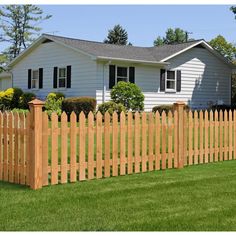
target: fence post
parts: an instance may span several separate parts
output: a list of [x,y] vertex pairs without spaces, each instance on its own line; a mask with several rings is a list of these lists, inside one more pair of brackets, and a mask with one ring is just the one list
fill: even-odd
[[33,190],[37,189],[42,188],[42,108],[45,103],[37,99],[34,99],[34,100],[28,103],[30,108],[30,135],[29,144],[30,148],[29,169],[29,180],[30,188],[35,189]]
[[183,102],[177,102],[175,103],[174,104],[174,110],[176,110],[178,115],[177,114],[178,119],[178,123],[177,121],[178,126],[176,127],[177,129],[178,134],[177,147],[177,157],[178,167],[176,168],[183,168],[184,166],[184,130],[184,109],[185,103]]

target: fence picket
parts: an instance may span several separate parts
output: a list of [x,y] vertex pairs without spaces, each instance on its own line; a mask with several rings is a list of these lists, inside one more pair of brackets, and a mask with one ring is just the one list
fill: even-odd
[[213,136],[214,138],[213,133],[214,129],[213,131],[214,126],[213,117],[213,113],[211,109],[210,114],[210,148],[209,146],[210,154],[210,162],[213,162],[213,156],[214,152],[213,145],[213,139],[214,141]]
[[85,142],[86,138],[85,133],[85,116],[83,110],[79,115],[79,180],[81,181],[85,180],[86,176],[85,175]]
[[19,121],[20,125],[20,184],[25,184],[25,137],[24,133],[25,123],[25,115],[22,113],[20,113],[20,123]]
[[172,131],[173,133],[172,124],[172,113],[170,110],[168,113],[168,168],[172,168]]
[[155,127],[156,125],[155,129],[156,133],[155,131],[155,140],[156,144],[155,149],[155,170],[160,170],[160,136],[161,138],[160,129],[160,115],[158,111],[155,114]]
[[138,112],[136,112],[135,115],[135,173],[139,173],[140,171],[140,116]]
[[13,149],[14,151],[13,146],[13,136],[14,138],[13,131],[13,122],[14,122],[13,118],[13,114],[11,111],[9,114],[9,118],[8,122],[9,128],[8,132],[9,134],[9,182],[12,183],[14,182],[14,175],[13,168],[14,160]]
[[144,114],[143,112],[141,116],[142,122],[142,172],[146,172],[147,170],[147,123],[146,125],[147,119],[145,111]]
[[193,114],[190,110],[189,115],[189,123],[188,127],[189,131],[188,129],[189,135],[188,134],[189,147],[188,155],[189,157],[188,164],[191,165],[193,164]]
[[208,136],[209,128],[209,122],[208,111],[205,111],[204,114],[204,122],[205,120],[204,125],[205,126],[204,129],[205,133],[204,148],[204,163],[208,163],[209,162],[208,158],[209,150],[209,142],[208,138],[209,134]]
[[3,152],[2,154],[3,150],[3,128],[2,123],[3,125],[3,115],[1,111],[0,112],[0,181],[3,180]]
[[188,147],[188,122],[187,113],[184,109],[183,113],[184,121],[184,128],[183,132],[184,140],[183,146],[184,144],[183,148],[184,156],[184,166],[187,165],[188,161],[188,153],[187,155]]
[[198,164],[198,132],[199,134],[198,130],[199,126],[198,128],[199,121],[198,123],[198,115],[197,111],[194,111],[194,164]]
[[215,122],[215,137],[214,135],[215,142],[215,146],[214,144],[215,150],[215,154],[214,159],[215,157],[215,162],[218,162],[219,156],[219,147],[218,142],[219,138],[218,134],[219,136],[219,128],[218,115],[219,115],[217,111],[217,109],[214,114]]
[[236,159],[236,110],[234,110],[233,115],[233,126],[234,128],[233,135],[234,142],[233,147],[234,145],[233,152],[233,159]]
[[51,118],[51,126],[52,148],[52,152],[51,175],[51,185],[58,184],[58,117],[56,113],[52,113]]
[[19,183],[19,144],[18,146],[19,142],[19,114],[16,112],[17,113],[13,113],[14,117],[14,183]]
[[133,136],[132,123],[133,119],[132,116],[133,116],[132,112],[128,112],[128,122],[127,126],[128,134],[128,146],[127,144],[128,148],[128,174],[134,173],[133,172]]
[[126,171],[126,165],[125,167],[126,159],[126,147],[125,149],[126,143],[126,127],[125,115],[123,111],[122,111],[120,115],[120,175],[125,175]]
[[204,127],[203,120],[203,114],[202,109],[199,113],[199,151],[200,155],[199,156],[200,164],[204,163],[203,162],[203,140],[204,142],[203,137],[203,125]]
[[92,112],[90,112],[88,116],[88,179],[93,179],[94,177],[94,116]]
[[4,112],[3,122],[3,126],[4,136],[3,134],[4,140],[4,146],[3,155],[4,171],[3,169],[4,173],[3,175],[4,177],[4,181],[8,181],[8,160],[9,162],[8,157],[8,113],[6,112]]
[[226,109],[224,112],[224,142],[223,147],[224,145],[223,150],[224,160],[228,160],[228,132],[229,134],[228,129],[228,113]]
[[102,178],[102,116],[100,112],[98,112],[96,118],[96,148],[97,146],[96,153],[96,177],[97,179]]
[[[30,176],[29,178],[30,172],[30,151],[31,153],[30,147],[31,149],[30,142],[30,112],[28,112],[26,116],[26,185],[30,185]],[[47,179],[48,181],[48,177],[47,175]],[[48,169],[45,170],[48,171]],[[44,169],[43,172],[45,171]]]
[[153,149],[153,138],[154,140],[153,133],[154,124],[153,117],[153,113],[151,112],[149,113],[149,117],[148,124],[149,122],[148,129],[148,145],[149,143],[148,148],[148,154],[149,152],[148,160],[148,165],[149,171],[153,171],[154,158]]
[[110,115],[107,111],[105,114],[104,131],[104,135],[105,141],[104,145],[105,149],[105,154],[104,171],[104,176],[106,177],[110,177]]
[[75,112],[72,112],[70,116],[70,182],[75,182],[77,178],[76,172],[76,146],[77,134],[76,130],[77,126],[76,119],[77,118]]
[[176,109],[174,112],[174,168],[178,168],[178,113]]
[[219,158],[221,162],[223,159],[223,139],[224,141],[223,136],[224,125],[223,118],[223,113],[221,109],[219,114],[220,116],[219,132],[219,141],[220,139],[219,144],[220,144],[219,151]]
[[232,160],[232,112],[230,109],[229,114],[229,124],[228,122],[229,126],[229,130],[228,128],[229,132],[229,146],[228,144],[229,150],[229,160]]
[[114,112],[112,116],[112,176],[118,176],[118,116],[116,112]]
[[[67,116],[65,112],[63,112],[61,116],[61,182],[62,184],[67,183],[67,157],[68,149],[67,145],[68,135],[67,130],[68,132],[67,117]],[[46,135],[46,143],[48,143],[48,138]],[[49,124],[45,123],[45,128],[48,126],[48,125]],[[45,166],[48,165],[45,159]],[[43,118],[43,122],[46,122],[45,121]],[[45,176],[46,178],[46,174],[45,172]]]
[[162,153],[161,157],[162,169],[166,169],[166,115],[165,111],[163,112],[162,113],[162,150],[161,154]]

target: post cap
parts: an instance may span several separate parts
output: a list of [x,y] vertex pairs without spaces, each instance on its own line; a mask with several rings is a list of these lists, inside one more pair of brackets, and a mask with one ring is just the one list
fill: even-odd
[[45,102],[38,99],[35,99],[31,101],[28,103],[30,106],[37,105],[35,106],[41,105],[42,107],[45,103]]
[[173,104],[175,105],[179,105],[177,106],[181,105],[180,106],[182,105],[186,105],[185,102],[179,101],[178,101]]

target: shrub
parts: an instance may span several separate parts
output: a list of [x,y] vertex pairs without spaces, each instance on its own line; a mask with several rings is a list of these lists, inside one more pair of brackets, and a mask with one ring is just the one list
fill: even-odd
[[26,115],[29,111],[30,110],[26,109],[15,108],[11,111],[13,112],[22,113]]
[[44,107],[46,111],[47,115],[48,114],[50,118],[52,116],[50,115],[54,112],[59,116],[61,116],[62,110],[62,103],[64,99],[64,94],[60,93],[49,93],[46,98],[45,104]]
[[[152,112],[154,112],[154,113],[158,111],[160,114],[164,111],[167,113],[170,111],[173,112],[174,110],[174,105],[158,105],[160,106],[155,106],[152,108]],[[188,112],[189,110],[190,112],[190,107],[187,105],[185,105],[184,108],[184,110]]]
[[88,115],[90,111],[94,112],[96,108],[96,99],[91,97],[70,97],[72,98],[67,98],[63,100],[62,105],[62,111],[64,111],[69,115],[73,111],[78,115],[83,111],[86,116]]
[[24,93],[21,95],[19,103],[20,103],[19,107],[22,109],[29,109],[29,107],[28,102],[29,102],[36,98],[36,95],[33,93],[28,92]]
[[125,82],[121,81],[122,82],[118,82],[118,84],[113,87],[111,91],[111,100],[118,104],[120,103],[124,105],[125,106],[127,110],[138,111],[142,111],[144,108],[144,96],[139,87],[135,84],[129,82]]
[[1,93],[1,102],[4,107],[8,109],[19,108],[19,102],[21,95],[22,97],[23,91],[19,88],[10,88]]
[[99,105],[98,107],[98,111],[100,111],[103,116],[107,111],[111,115],[115,112],[119,115],[122,111],[125,112],[126,112],[126,108],[121,104],[118,104],[112,101],[110,101]]

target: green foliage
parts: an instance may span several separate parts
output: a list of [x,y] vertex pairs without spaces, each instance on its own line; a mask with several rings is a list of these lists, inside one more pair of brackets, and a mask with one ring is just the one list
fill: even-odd
[[69,115],[73,111],[78,115],[83,111],[86,116],[88,115],[90,111],[93,112],[95,111],[96,107],[96,99],[91,97],[70,97],[72,98],[67,98],[63,100],[62,105],[62,111],[64,111]]
[[62,103],[65,97],[63,93],[52,92],[47,95],[44,107],[45,107],[46,112],[51,118],[51,115],[54,111],[58,116],[61,116],[62,110]]
[[6,55],[2,54],[0,54],[0,73],[4,71],[5,70],[6,62],[7,64],[7,59]]
[[27,109],[13,108],[15,109],[12,109],[13,114],[14,112],[19,113],[23,113],[25,115],[30,111]]
[[236,57],[236,47],[231,43],[227,42],[225,38],[221,35],[218,35],[218,36],[210,41],[209,44],[222,55],[227,59],[232,62],[235,61]]
[[172,29],[173,28],[168,28],[166,32],[166,33],[165,37],[160,38],[162,37],[158,36],[154,42],[154,46],[160,46],[166,44],[181,43],[189,41],[188,37],[188,33],[182,29],[178,28]]
[[30,92],[25,92],[27,93],[23,93],[20,98],[19,105],[20,108],[23,109],[29,109],[29,107],[28,103],[37,97],[36,96],[35,94]]
[[233,13],[235,16],[235,20],[236,18],[236,7],[232,6],[230,9]]
[[2,36],[0,38],[1,41],[10,44],[9,48],[5,52],[9,60],[13,59],[35,39],[34,35],[38,33],[41,29],[38,25],[52,16],[48,15],[43,16],[43,10],[39,6],[33,5],[25,4],[23,5],[5,5],[0,8],[0,27],[2,32]]
[[144,108],[144,96],[140,88],[135,84],[128,82],[119,81],[112,89],[111,92],[111,100],[118,104],[123,104],[127,111],[131,110],[132,111],[142,111]]
[[103,103],[98,106],[98,111],[100,111],[103,116],[107,111],[111,115],[115,112],[119,115],[122,111],[125,112],[126,112],[126,108],[121,104],[118,104],[112,101],[107,102]]
[[0,97],[1,109],[9,109],[18,108],[19,106],[20,97],[23,95],[23,91],[19,88],[10,88],[8,89],[0,92]]
[[115,25],[114,28],[109,30],[108,33],[107,39],[104,40],[104,43],[111,44],[123,45],[127,45],[128,41],[128,34],[126,30],[122,28],[122,26],[118,24],[119,25]]

